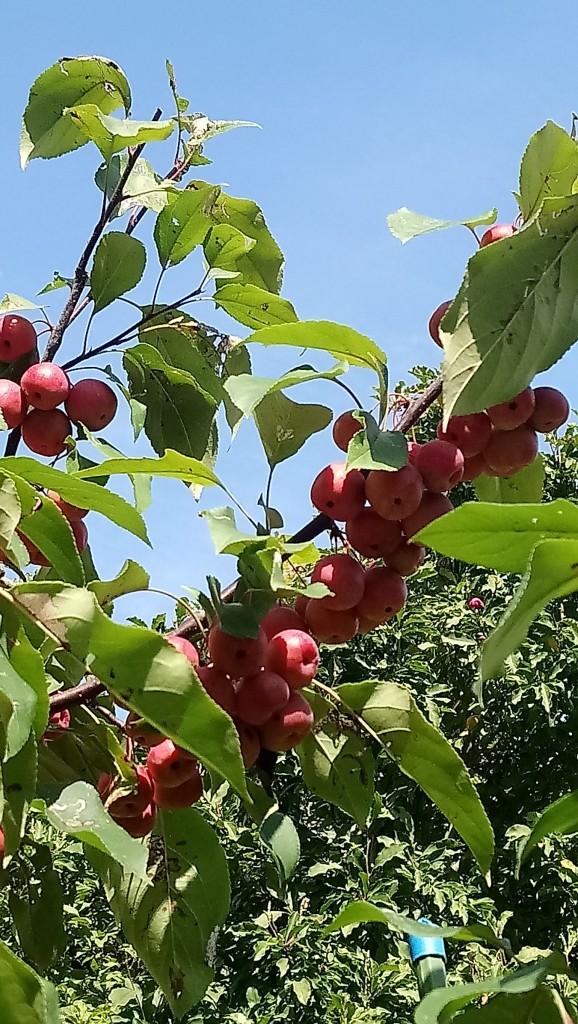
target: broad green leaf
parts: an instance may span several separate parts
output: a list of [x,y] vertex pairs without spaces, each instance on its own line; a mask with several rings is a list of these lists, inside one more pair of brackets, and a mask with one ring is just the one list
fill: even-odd
[[284,324],[297,322],[298,318],[291,303],[277,295],[251,284],[235,283],[223,285],[216,290],[213,296],[213,301],[238,322],[253,329],[258,329],[264,326]]
[[266,396],[254,411],[255,422],[270,466],[272,467],[293,456],[313,434],[326,428],[332,420],[332,411],[323,405],[294,403],[281,392],[274,392]]
[[104,463],[76,474],[76,478],[106,476],[120,474],[129,475],[143,473],[156,477],[163,477],[183,480],[190,484],[197,484],[203,486],[223,486],[212,470],[197,459],[188,458],[175,451],[168,449],[162,458],[139,458],[111,459]]
[[542,840],[551,835],[572,835],[578,832],[578,791],[574,791],[563,796],[551,804],[542,812],[533,826],[531,831],[520,852],[519,860],[521,864]]
[[120,596],[148,589],[150,578],[148,573],[137,563],[128,558],[120,572],[114,579],[107,581],[95,580],[88,584],[88,589],[95,594],[100,605],[104,606],[110,603]]
[[479,502],[466,503],[425,527],[415,538],[439,553],[472,564],[496,569],[501,572],[523,573],[526,569],[531,553],[538,543],[545,540],[565,539],[578,541],[578,506],[564,498],[546,504],[491,504]]
[[90,277],[90,290],[95,312],[99,312],[117,298],[134,288],[140,281],[144,272],[146,261],[146,251],[143,242],[123,232],[110,231],[102,237],[96,249]]
[[9,906],[21,948],[25,956],[42,973],[46,972],[55,957],[63,953],[66,943],[63,921],[64,894],[58,873],[54,869],[49,848],[43,845],[37,845],[31,857],[32,865],[26,864],[27,872],[32,868],[34,884],[27,878],[26,897],[19,897],[13,889],[9,894]]
[[27,299],[12,293],[6,293],[0,301],[0,314],[9,312],[13,312],[24,309],[38,309],[41,307]]
[[255,285],[277,294],[281,287],[284,256],[268,228],[261,210],[254,201],[229,196],[221,192],[211,212],[213,228],[224,226],[232,227],[246,236],[254,240],[255,244],[243,255],[236,255],[233,269],[239,271],[245,283]]
[[552,974],[567,974],[567,967],[561,954],[554,953],[502,977],[487,977],[484,981],[433,990],[424,997],[416,1009],[414,1019],[416,1024],[444,1024],[453,1019],[454,1014],[480,996],[497,992],[516,994],[530,992],[538,988]]
[[364,828],[374,798],[374,778],[375,762],[370,748],[360,737],[352,735],[347,736],[325,726],[311,732],[297,748],[305,783],[313,793],[339,807],[355,820],[360,828]]
[[63,499],[79,507],[98,512],[116,524],[148,543],[146,528],[141,515],[121,497],[97,484],[91,483],[81,477],[101,476],[109,474],[101,466],[75,474],[66,473],[41,463],[34,459],[23,456],[0,459],[0,471],[12,475],[18,487],[18,478],[57,491]]
[[346,927],[362,923],[380,923],[406,934],[427,938],[449,939],[458,942],[474,942],[497,949],[502,948],[503,943],[488,925],[470,925],[442,927],[424,924],[363,900],[358,900],[350,903],[341,910],[337,916],[325,929],[326,935]]
[[153,233],[160,263],[163,268],[177,265],[189,255],[197,245],[202,243],[211,225],[210,217],[215,203],[220,193],[220,188],[203,183],[201,187],[186,190],[169,197],[168,203],[158,215]]
[[227,273],[234,272],[241,275],[241,279],[247,284],[254,284],[259,288],[261,281],[260,276],[251,272],[253,268],[249,260],[243,258],[257,245],[255,240],[232,226],[227,224],[221,224],[210,229],[203,243],[205,257],[212,271],[215,281],[219,280],[218,270],[223,270],[223,279]]
[[472,227],[492,224],[496,219],[498,211],[494,208],[474,218],[454,221],[442,220],[413,212],[406,207],[402,207],[393,213],[387,216],[387,224],[394,237],[405,243],[415,237],[434,231],[461,226]]
[[30,159],[55,157],[83,146],[87,140],[85,136],[66,109],[79,104],[91,104],[106,114],[122,106],[128,114],[131,104],[131,96],[128,82],[121,68],[112,61],[101,57],[78,57],[59,60],[39,76],[31,87],[28,103],[24,112],[20,149],[21,164],[24,168]]
[[4,650],[0,646],[0,690],[7,699],[12,703],[13,711],[8,724],[6,738],[6,759],[11,758],[21,750],[27,740],[34,725],[37,702],[36,692],[16,671]]
[[272,854],[278,869],[282,883],[286,882],[294,873],[300,858],[301,850],[299,836],[291,818],[277,810],[273,810],[262,821],[259,831],[259,835],[262,842]]
[[[246,417],[251,416],[257,406],[267,395],[299,384],[321,379],[334,379],[347,371],[348,367],[346,362],[339,362],[331,369],[327,371],[317,371],[309,366],[298,367],[275,379],[256,377],[249,373],[240,373],[228,376],[225,381],[224,388],[236,408]],[[240,346],[232,352],[243,351]]]
[[440,333],[444,348],[443,383],[444,423],[453,415],[480,411],[509,399],[526,388],[537,374],[553,365],[575,341],[578,334],[578,309],[574,302],[578,281],[578,195],[568,199],[545,200],[535,220],[511,237],[478,250],[469,260],[464,280],[457,297],[444,318]]
[[474,487],[478,500],[485,502],[505,504],[506,503],[537,503],[541,501],[543,495],[544,475],[544,463],[541,455],[538,455],[534,462],[509,477],[494,477],[483,475],[474,480]]
[[306,978],[298,980],[291,978],[290,983],[297,998],[300,1004],[304,1006],[309,1002],[312,992],[312,983]]
[[3,764],[2,770],[4,789],[4,809],[2,819],[2,826],[5,838],[5,855],[11,855],[17,850],[24,835],[29,806],[36,794],[38,755],[37,741],[33,735],[29,735],[26,741],[16,754]]
[[[14,586],[9,596],[17,608],[43,625],[65,645],[75,658],[90,662],[90,671],[103,681],[110,692],[165,735],[194,754],[210,769],[219,771],[243,796],[246,792],[237,731],[230,717],[209,698],[188,660],[158,633],[150,629],[113,622],[100,608],[95,595],[86,590],[49,583],[31,583]],[[7,600],[0,592],[0,602]]]
[[85,782],[79,781],[63,789],[57,800],[46,808],[46,818],[58,830],[73,836],[89,846],[109,855],[126,870],[131,872],[139,878],[146,880],[148,852],[145,845],[129,836],[127,832],[114,822],[105,809],[96,790]]
[[161,455],[170,448],[190,457],[202,459],[208,446],[218,403],[212,394],[202,389],[197,379],[187,371],[168,364],[157,349],[145,344],[139,344],[124,352],[123,364],[128,376],[131,394],[146,408],[144,429],[155,451]]
[[386,356],[375,343],[352,328],[327,321],[302,321],[291,324],[265,327],[244,338],[244,344],[258,343],[264,345],[287,345],[304,349],[308,348],[325,351],[337,358],[345,360],[351,364],[375,370],[386,362]]
[[[139,339],[150,354],[150,347],[156,349],[166,364],[191,375],[200,389],[212,396],[216,402],[222,401],[225,395],[219,373],[221,358],[216,349],[216,338],[210,331],[182,310],[174,310],[160,306],[155,316],[139,329]],[[148,317],[152,312],[152,308],[145,305],[142,309],[143,316]]]
[[[82,780],[96,787],[101,772],[114,772],[113,755],[110,727],[95,716],[94,712],[74,707],[73,712],[72,727],[59,736],[57,741],[39,745],[38,775],[39,779],[39,796],[51,802],[57,798],[64,786]],[[127,766],[126,762],[118,766],[122,775]]]
[[36,708],[32,724],[37,739],[41,738],[47,726],[49,717],[49,707],[48,684],[42,655],[34,646],[28,638],[25,632],[21,627],[14,639],[10,651],[10,663],[16,672],[36,694]]
[[81,585],[85,582],[83,566],[70,524],[49,497],[43,497],[39,508],[21,520],[19,532],[33,542],[46,557],[58,575],[66,582]]
[[104,113],[95,104],[83,103],[81,106],[69,106],[65,112],[71,119],[76,129],[84,136],[86,141],[93,141],[106,161],[115,154],[130,147],[167,139],[175,129],[174,121],[140,121],[117,118]]
[[522,159],[520,171],[519,200],[522,217],[526,221],[539,211],[541,203],[548,197],[566,197],[572,195],[575,190],[574,186],[578,176],[578,143],[563,129],[550,120],[531,137]]
[[243,414],[229,397],[226,385],[230,385],[236,376],[251,375],[251,359],[245,344],[239,343],[229,350],[223,365],[222,375],[225,382],[224,393],[224,409],[227,422],[234,436],[242,418]]
[[465,765],[457,753],[441,733],[428,722],[417,708],[409,691],[397,684],[370,681],[343,685],[336,690],[345,705],[357,712],[380,737],[385,733],[384,747],[401,770],[418,784],[447,818],[471,850],[483,874],[489,872],[494,850],[494,838],[490,823]]
[[481,663],[482,677],[488,679],[500,675],[505,659],[520,646],[526,636],[532,622],[550,601],[578,591],[578,538],[554,540],[548,539],[537,543],[530,557],[527,572],[518,587],[497,628],[492,632],[483,646]]
[[161,813],[158,827],[167,849],[155,851],[149,872],[150,885],[136,879],[108,858],[91,852],[90,860],[103,881],[107,896],[125,935],[161,989],[176,1017],[180,1019],[201,999],[213,976],[213,970],[206,962],[213,960],[209,950],[228,913],[230,895],[227,865],[224,853],[212,829],[197,811],[189,809]]
[[[154,170],[151,164],[140,156],[136,161],[123,188],[123,200],[112,212],[112,219],[122,216],[131,209],[141,206],[159,213],[167,203],[169,193],[177,191],[174,183],[162,179]],[[105,192],[108,199],[112,197],[126,168],[129,158],[128,153],[118,153],[107,164],[103,164],[96,172],[95,181],[98,188]]]
[[56,989],[53,985],[42,978],[30,967],[14,954],[4,942],[0,941],[0,1019],[3,1024],[60,1024],[61,1020],[58,1005]]
[[215,550],[216,554],[227,554],[238,555],[249,545],[258,545],[264,541],[255,534],[243,534],[237,528],[233,509],[229,507],[217,507],[201,513],[202,518],[206,521]]
[[352,468],[370,470],[396,470],[406,466],[408,459],[408,452],[406,439],[399,431],[381,430],[374,417],[367,413],[359,412],[359,420],[365,423],[365,428],[354,435],[349,443],[346,464],[347,469]]
[[573,1020],[568,1014],[558,993],[547,985],[543,985],[529,993],[512,994],[502,993],[492,998],[482,1006],[470,1007],[456,1019],[462,1024],[573,1024]]
[[5,551],[12,543],[16,528],[18,525],[22,511],[17,489],[13,480],[6,476],[0,483],[0,547]]
[[[151,484],[150,477],[143,475],[129,477],[133,489],[135,508],[141,515],[151,504]],[[105,459],[124,457],[124,453],[100,436],[93,434],[83,425],[79,424],[77,427],[79,440],[88,440]],[[68,472],[77,472],[81,469],[98,464],[84,458],[84,462],[78,459],[68,465]],[[139,407],[140,403],[134,402],[135,406]],[[122,391],[128,393],[127,389],[121,388]],[[140,413],[136,412],[137,418]]]

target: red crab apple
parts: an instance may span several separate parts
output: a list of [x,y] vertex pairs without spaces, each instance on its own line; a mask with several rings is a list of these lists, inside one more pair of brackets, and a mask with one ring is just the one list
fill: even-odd
[[420,449],[415,458],[415,465],[421,474],[424,484],[428,491],[438,493],[448,491],[462,479],[464,466],[464,455],[458,447],[450,442],[438,439],[427,442]]
[[68,521],[73,534],[77,548],[80,553],[86,548],[88,540],[88,531],[85,523],[81,520]]
[[213,666],[205,666],[197,668],[197,673],[204,688],[212,699],[224,710],[230,715],[234,717],[236,706],[236,698],[233,683],[230,677]]
[[164,787],[155,784],[154,791],[154,802],[159,809],[175,809],[188,807],[195,803],[201,798],[203,790],[202,778],[197,764],[195,773],[187,780],[177,787]]
[[86,378],[75,384],[71,389],[65,404],[65,409],[72,422],[82,424],[92,431],[97,431],[103,429],[111,423],[117,411],[118,401],[115,393],[109,385],[97,379]]
[[269,720],[259,729],[262,745],[267,749],[281,752],[292,749],[300,743],[311,730],[314,720],[313,712],[307,700],[297,691],[293,691],[284,707],[275,712]]
[[333,439],[337,447],[347,453],[349,443],[353,436],[358,432],[364,429],[364,424],[353,415],[353,411],[347,411],[340,415],[335,421],[333,425]]
[[359,617],[381,623],[385,622],[394,617],[404,605],[407,597],[407,586],[402,576],[388,567],[374,566],[366,572],[365,592],[357,607]]
[[534,389],[535,403],[534,411],[527,422],[531,428],[541,433],[554,431],[564,424],[569,417],[570,409],[569,403],[565,395],[556,388],[546,387],[539,387]]
[[500,476],[508,476],[513,474],[533,462],[538,452],[538,440],[536,432],[525,423],[512,430],[495,430],[483,454],[490,474]]
[[167,635],[166,639],[173,647],[184,655],[195,668],[200,664],[199,654],[195,646],[189,641],[186,638],[174,635]]
[[[269,641],[278,633],[284,630],[289,629],[303,630],[306,628],[303,616],[294,608],[283,605],[276,605],[269,610],[261,621],[260,625]],[[304,600],[298,597],[297,601]],[[307,599],[304,599],[306,604]]]
[[403,531],[406,537],[410,538],[430,523],[441,516],[453,510],[452,504],[449,498],[443,494],[435,494],[425,490],[420,505],[416,511],[404,519],[402,523]]
[[261,746],[258,730],[254,727],[247,724],[235,718],[234,723],[238,733],[242,756],[245,767],[248,769],[254,766],[258,758]]
[[46,411],[52,410],[64,402],[70,392],[70,385],[69,380],[64,370],[53,362],[40,362],[28,368],[21,377],[20,385],[25,397],[29,404],[35,408]]
[[488,415],[483,412],[451,417],[444,431],[440,421],[437,428],[437,435],[438,439],[450,442],[459,448],[463,454],[464,458],[469,458],[482,452],[492,433],[492,423]]
[[56,728],[64,730],[70,728],[71,717],[69,709],[65,708],[51,714],[49,718],[49,724]]
[[27,403],[21,388],[17,383],[8,379],[2,379],[0,382],[0,410],[4,418],[7,427],[11,429],[22,424],[26,415],[27,409]]
[[35,544],[19,530],[16,530],[17,534],[24,545],[28,553],[30,564],[46,567],[50,567],[51,563],[47,557],[42,553],[36,544]]
[[222,672],[234,679],[253,674],[264,666],[268,641],[265,632],[260,627],[257,638],[243,638],[235,637],[223,631],[217,623],[211,627],[208,639],[208,650],[214,666]]
[[312,633],[318,641],[330,645],[334,645],[346,643],[356,635],[358,624],[358,616],[355,608],[342,611],[337,611],[326,606],[321,601],[312,599],[308,602],[306,610],[306,621]]
[[4,857],[5,849],[5,835],[3,830],[0,826],[0,863]]
[[350,545],[353,549],[366,558],[382,558],[390,554],[400,543],[402,539],[401,528],[399,522],[384,519],[373,507],[366,507],[353,519],[347,522],[345,532]]
[[242,679],[236,694],[236,716],[249,725],[260,726],[287,702],[290,691],[287,682],[277,673],[265,669],[250,676],[246,676]]
[[166,739],[150,749],[147,758],[147,767],[154,784],[167,788],[178,786],[192,777],[197,769],[197,762],[191,754],[177,747],[170,739]]
[[503,223],[501,224],[494,224],[484,232],[480,241],[480,248],[513,235],[517,231],[513,224]]
[[143,719],[142,719],[138,713],[131,711],[128,715],[124,726],[126,734],[137,744],[150,748],[159,744],[165,739],[164,735]]
[[300,596],[296,598],[294,605],[294,609],[297,614],[305,620],[305,615],[306,609],[309,599],[305,596]]
[[485,606],[484,601],[480,598],[476,596],[470,598],[468,602],[468,608],[473,611],[483,611]]
[[311,501],[316,508],[334,520],[346,521],[354,517],[364,507],[365,499],[365,479],[361,471],[354,469],[346,471],[345,463],[337,462],[331,464],[323,469],[314,480],[311,490]]
[[132,818],[140,816],[153,799],[153,784],[147,769],[138,765],[135,769],[136,775],[136,786],[133,792],[121,794],[117,797],[114,796],[114,787],[112,791],[112,797],[108,802],[108,808],[110,815],[116,819]]
[[533,388],[529,387],[508,401],[488,408],[487,413],[493,426],[498,429],[504,431],[512,430],[524,424],[533,414],[535,407],[535,397]]
[[35,329],[32,323],[24,317],[12,314],[4,314],[0,319],[0,361],[10,362],[30,352],[35,348],[37,339]]
[[462,480],[463,482],[472,481],[487,472],[487,468],[483,451],[479,454],[464,459],[464,470]]
[[452,304],[452,300],[448,300],[439,305],[431,316],[428,324],[428,328],[430,335],[435,343],[441,348],[443,348],[439,332],[440,323],[446,313]]
[[52,490],[47,490],[47,496],[54,502],[65,517],[70,521],[80,520],[86,517],[88,510],[77,507],[62,499],[58,493]]
[[425,547],[419,544],[415,544],[408,542],[404,539],[396,549],[390,554],[385,559],[387,566],[394,571],[405,577],[413,574],[423,563],[425,559]]
[[143,838],[151,832],[154,826],[156,818],[156,809],[153,803],[149,803],[139,816],[115,819],[117,824],[121,826],[126,832],[134,838]]
[[339,612],[355,606],[363,595],[365,575],[362,565],[354,558],[346,554],[335,554],[323,557],[316,564],[311,575],[311,583],[324,583],[332,593],[319,599],[326,607]]
[[33,409],[27,413],[22,426],[22,438],[29,449],[37,454],[50,457],[56,456],[66,451],[66,438],[72,433],[71,423],[67,416],[59,409],[45,411],[37,409]]
[[[372,508],[384,519],[398,521],[415,511],[420,503],[424,487],[421,475],[415,464],[409,462],[406,466],[396,471],[389,472],[384,470],[371,471],[367,477],[366,486],[367,498]],[[421,448],[414,457],[414,462],[418,455]]]
[[276,634],[269,643],[267,651],[267,668],[285,679],[291,689],[298,689],[310,683],[315,676],[319,662],[319,651],[316,643],[308,633],[294,629],[289,629]]

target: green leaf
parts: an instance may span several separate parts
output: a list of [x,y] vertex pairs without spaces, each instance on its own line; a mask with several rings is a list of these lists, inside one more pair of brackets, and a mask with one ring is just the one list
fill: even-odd
[[243,414],[236,406],[228,396],[227,384],[232,384],[234,377],[251,374],[251,361],[249,353],[244,344],[240,343],[229,350],[223,364],[222,375],[225,382],[224,393],[224,406],[227,422],[234,436]]
[[544,475],[544,463],[541,455],[538,455],[534,462],[509,477],[494,477],[483,475],[474,480],[474,488],[479,501],[504,504],[507,503],[537,503],[541,501],[543,495]]
[[189,255],[197,245],[202,243],[211,225],[210,216],[220,193],[220,188],[202,183],[202,187],[186,190],[169,197],[168,203],[158,216],[155,225],[153,234],[160,262],[163,268],[177,265]]
[[6,738],[6,758],[11,758],[21,750],[30,735],[35,719],[37,700],[35,691],[18,673],[13,666],[4,650],[0,646],[0,690],[3,694],[12,704],[13,711],[8,724]]
[[21,948],[25,956],[42,973],[46,972],[55,957],[62,954],[67,943],[63,924],[63,911],[64,895],[59,876],[53,867],[49,847],[38,844],[32,854],[27,881],[26,898],[19,897],[13,889],[9,894],[9,905]]
[[575,190],[574,186],[578,175],[578,143],[563,129],[550,120],[531,137],[523,157],[520,170],[519,200],[522,217],[525,221],[538,212],[543,201],[551,196],[564,197],[572,195]]
[[150,576],[140,565],[129,558],[124,564],[120,572],[114,579],[107,581],[95,580],[88,584],[88,589],[94,593],[100,605],[105,607],[117,598],[124,595],[140,591],[147,590],[150,582]]
[[114,154],[131,147],[166,139],[173,133],[175,126],[174,121],[140,121],[117,118],[104,113],[94,104],[85,103],[79,106],[69,106],[65,112],[70,118],[77,131],[88,141],[93,141],[107,162]]
[[483,679],[489,679],[501,674],[505,659],[520,646],[526,636],[532,622],[551,600],[565,596],[578,590],[578,539],[546,540],[537,543],[530,557],[527,571],[497,627],[489,636],[482,649],[481,669]]
[[206,521],[216,554],[227,554],[238,555],[249,545],[258,545],[264,541],[254,534],[244,534],[237,530],[233,508],[227,507],[217,507],[200,513],[202,518]]
[[[240,411],[245,418],[251,416],[257,406],[269,394],[274,393],[299,384],[321,379],[334,379],[347,371],[348,365],[344,362],[339,362],[331,369],[327,371],[317,371],[309,366],[298,367],[275,379],[256,377],[249,373],[241,373],[227,376],[224,386],[224,391],[228,394],[236,409]],[[242,347],[237,347],[233,352],[243,351]],[[238,427],[238,420],[234,426]],[[233,434],[237,433],[233,427]]]
[[339,359],[343,359],[353,365],[375,370],[387,361],[385,355],[375,343],[352,328],[327,321],[302,321],[291,324],[265,327],[244,338],[244,344],[258,343],[264,345],[288,345],[304,349],[309,348],[325,351]]
[[354,435],[349,443],[346,464],[347,469],[353,468],[371,470],[396,470],[406,466],[408,459],[407,443],[403,434],[398,431],[381,430],[374,417],[367,413],[359,412],[359,420],[365,423],[365,428]]
[[125,869],[141,879],[147,880],[147,868],[148,852],[145,845],[129,836],[127,832],[114,822],[105,809],[96,790],[85,782],[79,781],[63,789],[56,801],[46,808],[46,818],[58,830],[73,836],[88,845],[109,855]]
[[128,114],[131,104],[131,96],[128,82],[121,68],[112,61],[101,57],[78,57],[59,60],[39,76],[32,85],[24,114],[20,148],[21,165],[23,169],[30,159],[55,157],[83,146],[87,140],[85,135],[77,126],[66,108],[87,102],[107,114],[122,106]]
[[471,1007],[458,1017],[460,1024],[573,1024],[572,1018],[568,1014],[558,993],[546,984],[530,992],[517,994],[499,994],[481,1006]]
[[148,543],[146,528],[141,515],[124,499],[98,484],[90,483],[81,477],[95,477],[109,475],[101,466],[74,474],[66,473],[43,464],[32,458],[24,457],[9,457],[0,460],[0,471],[11,475],[18,487],[18,478],[56,491],[65,500],[79,507],[98,512],[116,524]]
[[19,528],[19,532],[33,542],[47,558],[58,575],[66,582],[82,585],[85,581],[83,566],[70,524],[49,497],[43,497],[39,508],[22,519]]
[[284,885],[294,873],[301,855],[301,850],[299,836],[291,818],[277,810],[273,810],[262,821],[259,831],[261,841],[271,853],[278,869],[281,881]]
[[542,840],[551,835],[572,835],[578,832],[578,791],[574,791],[563,796],[548,806],[539,816],[520,851],[519,862],[523,863],[529,855]]
[[135,458],[111,459],[104,463],[76,474],[76,478],[106,476],[120,474],[130,475],[143,473],[156,477],[161,477],[184,480],[189,484],[197,484],[203,486],[223,486],[212,470],[197,459],[188,458],[175,451],[168,449],[162,458]]
[[444,1024],[453,1019],[455,1013],[470,1003],[479,996],[495,992],[502,992],[508,994],[519,994],[533,991],[538,988],[550,974],[568,973],[562,954],[554,953],[509,974],[502,977],[488,977],[481,982],[459,985],[431,991],[422,999],[415,1012],[415,1024]]
[[264,326],[284,324],[297,322],[298,318],[292,305],[289,301],[254,285],[235,282],[231,284],[221,286],[213,295],[213,299],[216,305],[221,307],[234,319],[240,323],[251,328],[256,329]]
[[494,850],[494,838],[490,823],[465,765],[457,753],[441,733],[428,722],[417,708],[408,690],[394,683],[370,681],[339,686],[337,692],[346,705],[356,711],[380,737],[386,732],[385,749],[401,770],[418,784],[450,822],[471,850],[483,874],[489,872]]
[[[241,272],[243,283],[255,285],[277,294],[281,288],[284,259],[280,249],[268,228],[261,210],[252,200],[236,198],[221,192],[212,211],[213,232],[222,226],[231,227],[253,240],[255,244],[244,255],[238,254],[231,269]],[[215,236],[211,234],[205,244],[210,246]]]
[[306,978],[298,980],[291,978],[290,982],[294,992],[300,1004],[304,1006],[309,1002],[312,992],[312,985]]
[[403,206],[395,212],[387,216],[387,224],[394,237],[405,243],[415,237],[434,231],[460,226],[464,226],[473,228],[480,225],[488,225],[493,223],[497,216],[497,210],[494,208],[474,218],[455,221],[441,220],[414,212]]
[[373,802],[375,761],[371,750],[361,738],[353,735],[347,736],[325,726],[310,732],[297,749],[305,783],[313,793],[339,807],[355,820],[360,828],[364,828]]
[[[90,670],[103,681],[110,692],[165,735],[194,754],[210,769],[219,771],[240,794],[246,795],[244,776],[237,731],[230,717],[209,698],[188,660],[158,633],[150,629],[113,622],[100,608],[95,595],[86,590],[49,583],[28,583],[14,586],[10,595],[17,608],[54,633],[78,660],[90,660]],[[0,592],[0,602],[8,599]]]
[[187,115],[180,118],[181,126],[191,135],[188,141],[198,146],[213,138],[236,128],[245,127],[261,128],[261,125],[254,122],[235,120],[210,120],[206,115],[199,113]]
[[33,735],[29,735],[25,743],[12,758],[6,761],[2,768],[5,800],[2,823],[5,839],[5,855],[11,855],[17,850],[24,835],[29,807],[36,794],[38,755],[37,741]]
[[478,250],[469,260],[464,280],[455,301],[445,315],[440,333],[444,348],[443,383],[444,423],[453,415],[480,411],[509,399],[523,390],[537,374],[553,365],[575,341],[578,334],[578,310],[574,303],[578,282],[578,200],[577,196],[567,199],[545,200],[535,220],[513,236]]
[[[140,156],[134,164],[123,189],[123,200],[112,210],[111,219],[122,216],[130,210],[141,206],[158,213],[167,205],[169,193],[177,191],[174,183],[162,179],[154,170],[151,164]],[[123,152],[115,155],[107,164],[102,164],[95,174],[95,182],[98,188],[105,192],[108,199],[112,197],[127,166],[129,155]]]
[[448,939],[458,942],[475,942],[500,950],[503,946],[502,941],[488,925],[470,925],[443,927],[422,924],[420,922],[359,899],[350,903],[341,910],[337,916],[325,929],[325,934],[329,934],[343,928],[362,923],[380,923],[406,934],[426,938],[434,938]]
[[110,231],[102,237],[96,249],[90,279],[91,296],[94,302],[94,311],[99,312],[117,298],[134,288],[140,281],[144,272],[146,261],[146,249],[141,241],[125,233]]
[[17,489],[14,482],[11,478],[6,477],[0,481],[0,547],[5,550],[11,546],[22,511]]
[[162,991],[176,1017],[180,1019],[201,999],[213,976],[213,969],[207,965],[209,950],[228,913],[230,893],[226,858],[214,832],[198,811],[188,809],[161,814],[160,828],[166,848],[155,853],[149,874],[151,885],[137,880],[108,858],[91,852],[90,860],[103,881],[108,898],[125,935]]
[[0,314],[26,309],[38,309],[41,307],[27,299],[12,293],[6,293],[0,301]]
[[269,465],[272,467],[293,456],[313,434],[326,428],[332,420],[332,411],[325,406],[313,404],[297,404],[280,392],[267,394],[254,411],[255,422],[262,442]]
[[0,941],[0,1018],[3,1024],[60,1024],[57,994],[54,986],[37,975],[34,970],[17,957],[4,942]]
[[246,284],[253,284],[259,287],[261,283],[260,276],[252,272],[253,268],[249,260],[243,258],[257,245],[255,240],[232,226],[227,224],[221,224],[210,229],[203,243],[205,257],[213,273],[214,280],[219,281],[219,270],[223,271],[222,277],[225,278],[227,274],[232,272],[240,274]]
[[44,732],[48,723],[49,715],[49,707],[48,684],[42,655],[33,645],[21,627],[16,636],[10,651],[10,662],[14,670],[32,689],[36,695],[36,708],[33,720],[32,727],[37,738],[40,739]]
[[65,287],[71,287],[73,282],[72,279],[62,277],[58,272],[54,272],[53,276],[53,280],[43,287],[38,293],[38,295],[46,294],[56,290],[59,290]]
[[477,502],[466,503],[425,527],[415,538],[441,554],[472,564],[496,569],[501,572],[524,573],[534,547],[541,541],[563,539],[578,541],[578,506],[563,498],[549,503],[541,504],[500,505]]

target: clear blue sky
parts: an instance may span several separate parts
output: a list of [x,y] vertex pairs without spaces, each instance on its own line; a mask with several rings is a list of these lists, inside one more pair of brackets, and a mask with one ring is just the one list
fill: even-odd
[[[440,233],[402,246],[386,230],[385,215],[403,205],[434,216],[461,219],[497,205],[501,220],[512,218],[519,161],[528,138],[548,117],[567,127],[578,102],[572,4],[564,1],[545,6],[536,2],[410,2],[403,4],[374,0],[273,3],[266,1],[174,4],[60,0],[55,6],[34,1],[6,5],[2,16],[2,127],[0,149],[3,242],[0,257],[0,289],[33,298],[56,270],[70,276],[98,213],[99,195],[91,182],[99,155],[90,147],[55,161],[36,161],[22,174],[17,153],[21,115],[32,79],[59,57],[98,52],[115,60],[125,69],[133,90],[133,116],[147,119],[158,105],[168,117],[173,112],[164,67],[165,57],[173,61],[181,92],[191,99],[191,108],[215,117],[254,120],[264,131],[242,130],[212,141],[206,152],[215,162],[204,170],[208,181],[229,183],[231,193],[258,201],[287,259],[284,291],[302,319],[325,318],[348,324],[374,338],[388,354],[392,381],[417,362],[435,365],[437,351],[427,336],[427,318],[439,302],[455,294],[473,241],[465,230]],[[147,519],[155,553],[93,515],[88,523],[101,575],[114,574],[129,555],[149,568],[154,585],[179,593],[181,585],[202,586],[207,571],[216,572],[225,583],[235,572],[232,559],[215,559],[197,507],[181,484],[156,482]],[[328,431],[310,440],[297,458],[277,470],[273,498],[292,530],[310,518],[309,485],[318,470],[336,455]],[[222,477],[243,502],[252,508],[266,480],[266,465],[251,427],[246,425],[219,467]],[[339,411],[348,405],[335,385],[323,383],[291,397],[324,401]],[[300,360],[290,351],[257,357],[259,372],[272,376]],[[124,598],[118,613],[151,615],[160,607],[155,598]],[[126,451],[131,445],[125,410],[106,436]],[[551,383],[564,384],[577,365],[572,353],[547,376]],[[149,148],[148,156],[160,170],[170,167],[173,143],[168,150]],[[167,277],[161,299],[175,299],[182,276]],[[359,371],[352,380],[366,402],[371,381]],[[113,314],[92,337],[101,342],[116,325]],[[214,490],[204,497],[201,508],[225,502]],[[143,220],[139,236],[148,242],[153,220]],[[70,357],[80,341],[72,330],[65,351]],[[49,310],[56,317],[63,293],[54,293]],[[203,319],[224,325],[203,302]],[[245,333],[227,321],[233,333]]]

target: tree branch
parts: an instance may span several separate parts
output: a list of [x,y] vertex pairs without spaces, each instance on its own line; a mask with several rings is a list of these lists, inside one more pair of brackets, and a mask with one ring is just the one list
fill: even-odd
[[95,676],[89,676],[87,680],[75,686],[58,692],[51,695],[49,699],[51,713],[83,703],[88,703],[97,699],[97,697],[106,692],[106,688]]

